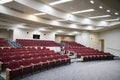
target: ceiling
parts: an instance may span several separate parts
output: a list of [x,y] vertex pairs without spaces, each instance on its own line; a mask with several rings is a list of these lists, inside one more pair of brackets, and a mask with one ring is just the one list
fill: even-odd
[[[91,31],[100,31],[115,28],[116,26],[120,26],[120,0],[81,0],[72,0],[69,2],[67,2],[55,5],[51,5],[49,4],[56,1],[60,1],[58,0],[15,0],[11,2],[10,2],[0,5],[0,17],[1,17],[0,21],[0,25],[6,25],[11,27],[11,26],[19,24],[22,24],[22,26],[26,26],[27,24],[27,28],[33,27],[31,28],[45,28],[46,30],[47,31],[62,30],[62,32],[67,30],[72,31],[90,30]],[[76,11],[79,11],[88,10],[90,9],[94,9],[94,11],[81,13],[73,14],[72,13]],[[109,17],[92,18],[90,17],[102,16],[104,15]],[[34,15],[37,13],[45,13],[45,15]],[[95,1],[94,2],[92,5],[91,1]],[[103,8],[98,8],[101,6]],[[57,21],[59,20],[64,20],[62,21]],[[108,12],[106,11],[109,10]]]

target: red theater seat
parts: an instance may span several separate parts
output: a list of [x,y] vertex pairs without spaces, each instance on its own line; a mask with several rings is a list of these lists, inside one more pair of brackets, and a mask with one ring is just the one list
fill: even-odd
[[6,80],[10,80],[16,77],[21,76],[22,72],[22,69],[18,61],[11,61],[13,62],[9,62],[7,66],[6,73]]
[[41,57],[40,59],[42,67],[42,69],[48,69],[49,68],[49,64],[47,60],[47,57]]
[[31,63],[31,59],[24,59],[20,61],[20,62],[22,69],[22,75],[24,75],[32,72],[32,69],[33,67]]
[[40,59],[41,58],[35,58],[31,59],[31,62],[33,66],[33,71],[40,71],[42,69],[42,65]]

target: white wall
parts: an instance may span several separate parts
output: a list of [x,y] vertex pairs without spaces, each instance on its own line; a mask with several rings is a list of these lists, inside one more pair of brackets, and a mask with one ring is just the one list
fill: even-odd
[[56,35],[55,37],[55,41],[59,43],[62,41],[75,41],[75,36],[63,35]]
[[99,49],[100,48],[99,45],[100,45],[99,42],[99,33],[91,32],[87,31],[83,31],[82,33],[81,31],[81,34],[75,36],[75,42],[82,44],[88,47],[94,48],[95,49]]
[[87,31],[85,31],[80,34],[75,36],[75,42],[82,44],[88,47],[91,45],[89,45],[90,43],[90,33]]
[[96,49],[100,50],[100,40],[99,42],[100,38],[99,33],[91,32],[90,35],[90,47]]
[[73,41],[75,39],[75,43],[76,42],[77,42],[84,45],[88,47],[93,47],[91,48],[99,49],[99,45],[101,44],[98,43],[99,39],[98,40],[99,36],[98,35],[100,34],[89,32],[90,31],[85,31],[81,32],[81,34],[75,36],[75,38],[73,36],[72,37],[70,36],[71,37],[66,36],[68,37],[65,36],[60,37],[60,40],[58,36],[58,38],[56,37],[55,39],[55,33],[49,33],[41,32],[37,30],[26,29],[16,28],[12,31],[13,30],[6,30],[4,29],[0,30],[0,37],[2,37],[8,39],[16,41],[14,40],[19,39],[33,39],[33,34],[39,34],[40,36],[40,40],[52,40],[58,42],[63,39],[61,38],[63,37],[65,41],[66,40]]
[[[33,39],[33,34],[37,34],[40,35],[40,40],[55,40],[55,34],[53,33],[49,33],[41,32],[37,30],[24,29],[16,28],[15,30],[14,28],[13,40],[15,41],[17,39]],[[28,33],[27,34],[27,32],[28,32]]]
[[117,28],[109,31],[101,32],[100,35],[101,39],[104,39],[105,43],[105,50],[106,52],[110,52],[115,55],[118,56],[120,56],[120,28]]
[[13,31],[11,30],[4,29],[0,29],[0,38],[3,38],[11,40],[13,39]]
[[9,30],[9,40],[12,40],[13,42],[13,30]]

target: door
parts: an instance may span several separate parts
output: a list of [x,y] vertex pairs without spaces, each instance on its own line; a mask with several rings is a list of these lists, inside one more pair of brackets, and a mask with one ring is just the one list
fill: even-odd
[[103,51],[104,51],[104,39],[100,39],[100,50]]

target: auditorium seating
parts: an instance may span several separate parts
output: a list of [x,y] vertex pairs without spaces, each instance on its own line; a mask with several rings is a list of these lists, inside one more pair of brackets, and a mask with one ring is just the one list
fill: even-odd
[[22,75],[22,68],[18,61],[11,61],[13,62],[9,62],[6,70],[6,80],[10,80],[14,78]]
[[61,41],[65,44],[69,46],[65,47],[64,48],[65,52],[70,55],[75,55],[76,57],[81,59],[81,61],[85,61],[98,60],[109,60],[114,59],[114,56],[112,54],[97,50],[94,49],[89,47],[86,47],[80,44],[73,42],[65,41]]
[[47,48],[43,47],[42,48],[40,47],[36,48],[32,47],[28,47],[26,48],[6,48],[0,49],[1,50],[0,54],[1,58],[0,63],[0,70],[2,70],[6,69],[6,79],[9,80],[16,77],[21,75],[25,75],[31,73],[35,71],[40,71],[46,69],[53,68],[53,67],[62,65],[69,64],[70,62],[70,58],[66,55],[62,55],[58,52],[56,52]]
[[33,71],[38,71],[42,70],[42,63],[40,58],[38,57],[39,58],[35,58],[31,59],[31,62],[33,66]]
[[109,60],[113,59],[114,56],[112,54],[108,53],[94,53],[92,54],[81,54],[81,60],[84,61],[99,60]]
[[[39,44],[40,41],[38,40],[22,40],[25,47],[19,48],[0,48],[0,71],[6,69],[6,79],[9,80],[14,78],[18,76],[21,76],[32,73],[35,71],[40,71],[46,69],[52,68],[58,66],[68,64],[70,63],[70,58],[65,54],[66,55],[62,55],[58,52],[53,51],[55,50],[51,50],[48,48],[45,47],[47,46],[52,46],[54,45],[50,43],[49,45],[49,42],[53,42],[54,41],[48,41],[48,45],[45,40],[45,45],[43,40],[42,43],[43,43],[41,46],[41,43]],[[85,61],[102,60],[110,60],[114,58],[114,56],[112,54],[97,50],[94,49],[89,47],[84,46],[80,44],[73,42],[63,41],[61,42],[65,44],[63,45],[68,45],[62,47],[67,53],[67,54],[71,54],[76,55],[76,57],[81,59],[81,61]],[[33,42],[34,43],[31,45],[28,45],[31,43],[27,43],[27,41],[29,42]],[[54,46],[59,46],[57,45],[59,44],[55,45]],[[43,46],[44,47],[39,47],[42,46]],[[35,45],[33,45],[34,44],[35,42]],[[38,45],[37,44],[38,41]],[[24,44],[25,42],[25,46]],[[20,40],[21,42],[21,39]],[[18,41],[19,43],[19,40]]]
[[22,45],[25,46],[47,46],[45,47],[50,46],[54,47],[53,46],[55,47],[58,46],[60,46],[60,45],[53,41],[47,40],[37,40],[23,39],[16,39],[16,43],[17,42]]
[[73,41],[61,41],[62,44],[67,45],[67,47],[71,47],[69,46],[76,47],[83,47],[83,45],[81,44],[76,43]]
[[24,59],[20,61],[20,64],[22,68],[22,73],[23,71],[22,75],[24,75],[32,72],[32,65],[30,57],[29,59]]

